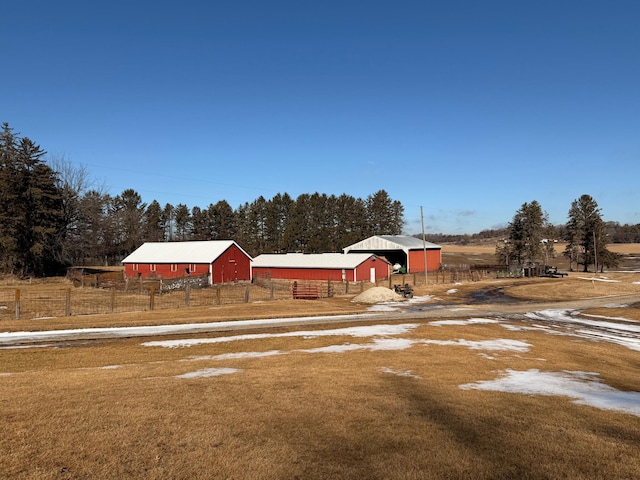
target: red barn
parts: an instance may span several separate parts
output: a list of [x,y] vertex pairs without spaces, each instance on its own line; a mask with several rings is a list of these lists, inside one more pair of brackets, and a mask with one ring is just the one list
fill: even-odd
[[360,281],[374,281],[388,277],[390,264],[383,259],[371,254],[351,254],[333,253],[311,254],[290,253],[286,254],[261,254],[253,260],[253,278],[264,277],[274,279],[303,280],[324,280],[357,282]]
[[421,272],[425,272],[425,252],[426,254],[427,271],[432,271],[437,270],[442,262],[441,257],[441,246],[435,244],[430,242],[424,242],[416,237],[405,235],[388,235],[384,236],[373,236],[352,245],[344,248],[343,252],[350,255],[357,252],[362,253],[364,252],[384,257],[393,265],[399,265],[408,273]]
[[146,242],[123,260],[126,277],[161,278],[174,278],[209,274],[209,284],[251,280],[251,257],[233,241],[229,240],[214,241],[158,242]]

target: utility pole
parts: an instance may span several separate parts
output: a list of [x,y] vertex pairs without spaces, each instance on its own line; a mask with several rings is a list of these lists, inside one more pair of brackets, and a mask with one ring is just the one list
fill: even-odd
[[426,243],[424,225],[423,211],[423,207],[421,205],[420,210],[421,214],[422,234],[423,246],[424,262],[425,284],[426,285],[428,285],[427,262],[427,254]]

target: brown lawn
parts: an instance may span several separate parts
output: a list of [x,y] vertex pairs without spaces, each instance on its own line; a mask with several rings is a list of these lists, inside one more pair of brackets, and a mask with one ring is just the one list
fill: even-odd
[[[628,393],[630,401],[639,402],[632,392],[640,392],[639,352],[624,346],[534,330],[507,329],[498,324],[432,326],[429,319],[399,319],[390,313],[372,324],[417,324],[404,334],[379,337],[415,342],[411,347],[386,350],[363,346],[375,344],[373,338],[338,335],[274,336],[298,330],[332,329],[364,323],[157,337],[70,341],[35,348],[0,348],[0,478],[25,479],[134,478],[177,479],[599,479],[640,478],[640,416],[578,404],[566,396],[549,396],[461,389],[461,385],[499,378],[502,372],[593,372],[603,386]],[[604,296],[612,305],[587,312],[640,320],[636,305],[614,305],[619,294],[640,294],[639,274],[572,275],[563,279],[486,279],[480,282],[419,286],[416,295],[434,295],[431,304],[454,304],[438,313],[444,320],[457,304],[463,308],[474,290],[497,290],[525,302],[546,302],[561,307],[563,301]],[[113,315],[102,315],[1,322],[0,331],[103,326],[141,325],[362,312],[368,307],[352,303],[352,295],[317,301],[290,300]],[[524,342],[529,346],[523,351],[471,349],[460,341],[506,340]],[[155,340],[236,337],[232,340],[174,348],[143,346],[144,342]],[[515,327],[531,325],[514,317],[504,321]]]

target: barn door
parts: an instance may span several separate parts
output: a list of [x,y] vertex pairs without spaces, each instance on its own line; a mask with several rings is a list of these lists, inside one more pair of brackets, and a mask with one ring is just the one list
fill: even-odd
[[371,267],[370,270],[370,281],[371,283],[375,283],[376,281],[376,271],[375,267]]

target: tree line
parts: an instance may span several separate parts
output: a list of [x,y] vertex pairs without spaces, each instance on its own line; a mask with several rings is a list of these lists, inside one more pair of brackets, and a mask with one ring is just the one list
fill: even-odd
[[156,199],[147,204],[134,189],[127,189],[118,195],[112,196],[93,184],[84,167],[75,167],[63,159],[45,159],[46,152],[33,141],[14,132],[8,123],[3,123],[0,135],[0,272],[26,276],[42,276],[62,273],[70,265],[115,264],[145,242],[233,239],[253,256],[263,253],[293,252],[314,253],[340,251],[344,247],[373,235],[402,233],[404,221],[404,208],[400,202],[391,198],[386,191],[381,190],[363,199],[349,195],[303,194],[294,199],[287,193],[279,193],[269,200],[261,197],[233,208],[225,199],[202,207],[189,208],[184,204],[162,206]]
[[605,267],[614,268],[618,265],[619,255],[608,250],[607,245],[611,240],[607,232],[607,225],[603,220],[597,203],[590,195],[584,194],[572,202],[568,215],[568,220],[565,225],[557,227],[548,222],[548,215],[537,201],[525,202],[516,212],[506,231],[507,235],[496,247],[496,257],[499,263],[507,265],[514,265],[519,267],[538,264],[547,265],[556,254],[554,246],[556,239],[566,240],[566,246],[562,254],[568,261],[570,270],[581,268],[587,273],[590,265],[594,265],[594,269],[602,271]]

